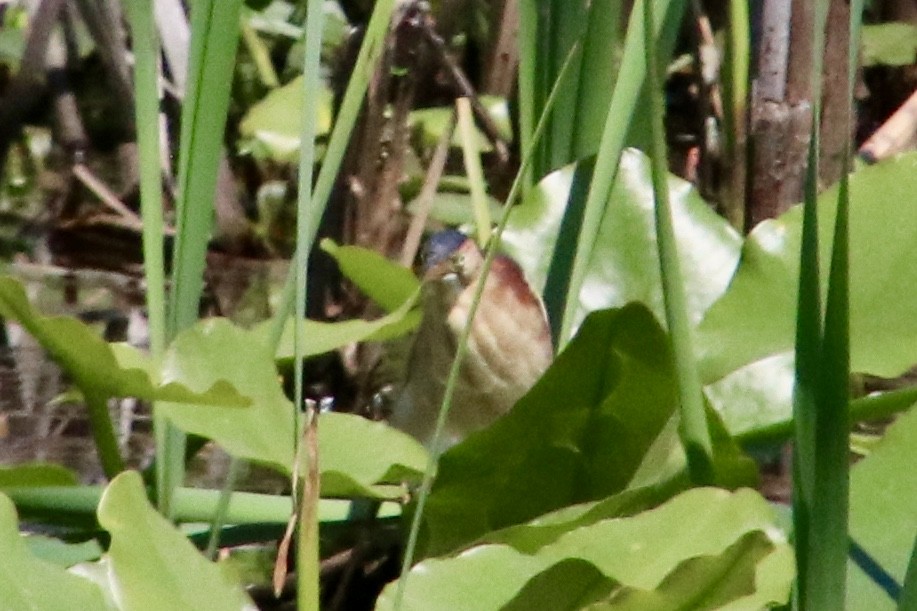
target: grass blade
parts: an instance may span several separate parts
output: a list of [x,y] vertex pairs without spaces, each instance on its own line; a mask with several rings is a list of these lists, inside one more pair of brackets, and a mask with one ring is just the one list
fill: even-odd
[[[619,74],[623,76],[617,80],[611,100],[595,165],[593,178],[586,201],[575,254],[570,272],[569,290],[565,298],[558,346],[563,347],[572,334],[580,294],[609,196],[637,103],[644,84],[646,72],[646,60],[643,44],[644,33],[643,0],[634,3],[626,37],[624,55]],[[675,37],[667,28],[673,23],[679,22],[685,6],[684,0],[649,0],[656,2],[654,6],[655,23],[651,38],[658,43],[661,38]]]
[[479,245],[485,246],[490,236],[491,219],[486,196],[486,189],[475,127],[470,104],[468,98],[460,98],[456,100],[457,122],[461,136],[463,156],[467,175],[470,185],[471,197]]
[[[202,0],[191,7],[192,31],[187,93],[183,104],[178,171],[179,186],[176,207],[176,237],[173,252],[173,279],[167,323],[167,333],[169,338],[196,321],[203,287],[203,274],[213,218],[213,202],[235,61],[235,51],[238,43],[241,0]],[[157,497],[160,511],[171,516],[172,493],[184,477],[185,435],[162,418],[156,417],[157,463],[163,467],[157,473]]]
[[795,450],[793,469],[793,517],[797,564],[796,607],[802,610],[844,608],[848,538],[849,474],[849,330],[848,179],[845,172],[841,182],[823,327],[820,294],[816,203],[818,183],[819,126],[821,122],[821,82],[824,48],[824,32],[828,3],[822,0],[814,5],[813,34],[813,118],[806,176],[800,267],[799,301],[797,310],[796,383],[794,390]]
[[131,28],[135,66],[134,70],[137,136],[140,162],[140,199],[143,222],[143,254],[150,350],[155,359],[164,351],[166,334],[165,319],[165,276],[163,242],[164,236],[163,225],[162,170],[160,164],[159,99],[158,70],[159,47],[151,0],[138,0],[126,3]]
[[[303,345],[299,337],[301,325],[295,324],[294,329],[294,408],[297,418],[297,425],[294,429],[296,440],[300,439],[299,414],[305,406],[307,411],[307,423],[303,439],[306,452],[296,452],[306,457],[306,464],[299,471],[304,477],[301,497],[298,501],[300,509],[297,536],[297,600],[299,609],[319,609],[319,563],[318,516],[319,487],[317,437],[318,413],[314,406],[306,407],[303,394]],[[324,17],[323,0],[309,0],[307,6],[303,76],[303,113],[298,182],[297,221],[297,245],[310,244],[317,230],[318,218],[311,214],[315,208],[321,208],[313,195],[312,184],[315,156],[316,120],[319,102],[321,70],[320,60]],[[298,246],[295,253],[296,287],[295,315],[297,321],[305,319],[306,295],[306,274],[309,249]]]
[[648,72],[652,150],[651,159],[653,190],[655,201],[655,219],[666,320],[673,347],[676,373],[678,381],[680,412],[680,435],[685,449],[692,481],[698,485],[710,485],[713,481],[712,444],[707,424],[701,385],[695,361],[690,323],[687,314],[684,285],[675,237],[667,180],[668,176],[665,140],[663,90],[659,74],[656,42],[650,34],[654,20],[652,2],[644,2],[644,41]]
[[795,356],[795,382],[793,396],[793,409],[795,429],[795,443],[793,467],[793,520],[797,562],[798,602],[800,609],[807,609],[810,573],[809,567],[813,560],[810,526],[815,520],[813,503],[814,499],[818,398],[822,335],[822,318],[820,292],[817,219],[815,192],[817,178],[817,150],[814,137],[809,147],[809,165],[803,214]]
[[[311,252],[319,225],[336,178],[354,125],[358,117],[369,82],[384,48],[384,41],[394,7],[394,0],[378,0],[374,7],[349,81],[331,133],[312,195],[306,235],[308,239],[297,242],[297,249],[303,249],[307,253]],[[291,312],[295,295],[295,282],[296,266],[291,266],[281,299],[273,318],[271,341],[274,345],[278,344],[286,320]]]

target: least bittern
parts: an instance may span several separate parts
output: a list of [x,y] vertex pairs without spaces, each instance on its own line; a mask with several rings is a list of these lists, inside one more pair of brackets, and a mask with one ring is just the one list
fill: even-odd
[[[550,364],[552,357],[552,342],[543,304],[528,284],[519,266],[509,257],[497,255],[490,270],[474,320],[443,437],[443,447],[451,446],[471,432],[485,427],[504,414],[526,393]],[[466,323],[483,261],[482,253],[474,241],[455,230],[435,233],[426,244],[423,255],[423,317],[412,346],[403,387],[395,403],[391,423],[430,446],[450,369],[456,353],[458,339]]]

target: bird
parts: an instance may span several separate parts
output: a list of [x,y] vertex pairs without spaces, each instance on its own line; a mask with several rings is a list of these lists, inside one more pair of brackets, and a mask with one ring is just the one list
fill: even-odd
[[439,448],[433,448],[435,426],[460,336],[466,323],[485,257],[474,241],[455,229],[434,233],[425,244],[422,254],[422,317],[411,347],[403,383],[394,403],[389,424],[413,436],[430,449],[441,451],[447,449],[475,431],[485,428],[507,412],[535,383],[549,366],[553,357],[551,333],[543,303],[528,283],[520,266],[508,256],[499,255],[494,258],[470,332],[467,351],[461,365],[452,404]]

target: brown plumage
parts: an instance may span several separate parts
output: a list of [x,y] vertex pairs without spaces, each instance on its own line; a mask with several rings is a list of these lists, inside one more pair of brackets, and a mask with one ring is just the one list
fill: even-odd
[[[451,446],[469,433],[485,427],[504,414],[527,392],[552,361],[552,348],[550,332],[541,301],[532,291],[517,264],[508,257],[498,256],[494,261],[477,311],[444,435],[444,447]],[[435,234],[427,246],[423,287],[423,318],[414,340],[402,389],[396,401],[391,421],[393,425],[411,434],[427,445],[431,444],[437,417],[459,337],[466,322],[483,260],[482,253],[473,241],[455,231]]]

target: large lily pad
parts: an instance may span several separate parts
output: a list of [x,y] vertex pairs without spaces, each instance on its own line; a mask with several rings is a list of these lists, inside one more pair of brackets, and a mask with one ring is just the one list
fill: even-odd
[[[917,319],[913,314],[913,296],[917,288],[917,267],[913,263],[917,233],[917,203],[912,196],[917,189],[917,154],[908,154],[855,172],[850,178],[850,292],[851,370],[886,377],[898,376],[917,361]],[[711,307],[699,328],[697,345],[704,379],[711,382],[750,363],[793,349],[802,210],[797,206],[777,219],[757,225],[743,247],[742,261],[727,293]],[[837,186],[824,192],[818,200],[822,277],[826,279],[837,207]]]
[[[587,279],[579,296],[579,321],[589,312],[602,308],[622,306],[630,301],[640,301],[648,305],[660,321],[665,320],[655,233],[654,204],[649,159],[636,149],[627,149],[622,156],[619,172],[609,200],[591,261]],[[707,309],[726,289],[738,262],[741,238],[724,220],[715,214],[688,182],[671,175],[668,181],[678,247],[684,277],[689,318],[697,324]],[[543,290],[572,184],[575,166],[568,166],[547,176],[513,212],[502,239],[507,251],[520,263],[532,284],[539,290]]]
[[199,323],[175,339],[163,363],[163,377],[196,387],[205,386],[212,380],[228,380],[253,402],[251,407],[240,410],[218,405],[191,405],[184,403],[161,403],[159,409],[183,430],[215,440],[233,455],[271,465],[288,473],[293,464],[295,431],[293,406],[283,393],[278,380],[271,352],[255,333],[236,326],[224,319],[209,319]]
[[396,500],[404,496],[403,482],[417,482],[422,476],[428,461],[428,454],[424,447],[413,438],[380,422],[373,422],[355,415],[330,413],[320,416],[318,437],[321,480],[321,493],[323,497],[364,497]]

